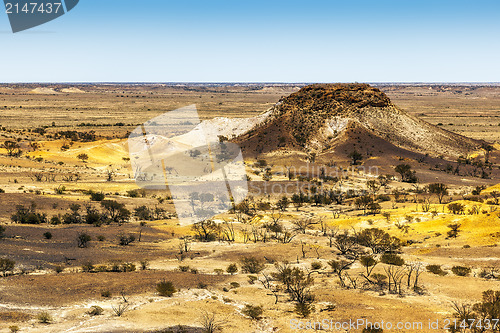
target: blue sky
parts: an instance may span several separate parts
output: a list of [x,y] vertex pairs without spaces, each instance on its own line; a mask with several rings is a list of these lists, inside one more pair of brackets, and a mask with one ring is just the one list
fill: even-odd
[[395,0],[347,1],[217,0],[140,0],[80,0],[80,4],[67,14],[58,19],[28,31],[12,35],[6,13],[0,13],[0,82],[275,82],[500,82],[500,1],[417,1]]

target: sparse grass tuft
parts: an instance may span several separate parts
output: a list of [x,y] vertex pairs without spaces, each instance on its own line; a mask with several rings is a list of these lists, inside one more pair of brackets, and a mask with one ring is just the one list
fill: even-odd
[[48,324],[52,323],[53,320],[51,316],[48,312],[42,312],[38,314],[37,318],[38,322],[44,324]]

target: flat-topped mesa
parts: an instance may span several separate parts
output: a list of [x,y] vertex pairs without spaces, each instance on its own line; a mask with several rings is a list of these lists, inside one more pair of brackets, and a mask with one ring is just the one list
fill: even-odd
[[356,129],[377,137],[397,147],[420,153],[434,155],[440,154],[456,157],[466,154],[480,145],[478,141],[444,130],[408,114],[393,104],[387,95],[378,89],[367,84],[338,84],[315,84],[307,86],[292,94],[281,99],[271,110],[267,118],[251,130],[237,137],[235,141],[240,144],[246,153],[254,155],[278,150],[295,151],[313,151],[320,153],[334,150],[339,143],[348,144],[349,139],[346,135]]
[[347,106],[355,108],[363,108],[368,106],[377,107],[386,107],[391,105],[390,99],[382,92],[377,88],[372,87],[367,84],[357,84],[359,83],[349,84],[338,83],[336,84],[316,84],[307,86],[292,94],[284,99],[281,108],[284,112],[289,108],[297,108],[305,110],[322,110],[326,111],[338,109],[339,106]]

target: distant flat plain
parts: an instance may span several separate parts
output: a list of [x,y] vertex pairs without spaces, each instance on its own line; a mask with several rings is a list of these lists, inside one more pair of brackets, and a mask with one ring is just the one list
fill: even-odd
[[[80,127],[91,127],[99,134],[109,137],[121,137],[137,125],[158,115],[187,105],[196,104],[202,119],[206,119],[220,116],[231,117],[249,117],[265,111],[276,103],[280,98],[298,90],[304,84],[105,84],[55,84],[51,85],[35,84],[5,85],[0,85],[0,98],[1,126],[13,129],[30,128],[55,125],[56,128]],[[495,142],[500,142],[500,86],[496,85],[419,84],[415,85],[379,84],[378,87],[388,95],[395,104],[413,115],[451,131],[474,138]],[[126,126],[108,126],[117,124]]]

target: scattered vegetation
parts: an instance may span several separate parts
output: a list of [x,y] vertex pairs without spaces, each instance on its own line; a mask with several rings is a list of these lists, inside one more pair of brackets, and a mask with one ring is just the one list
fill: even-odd
[[177,290],[174,285],[171,281],[167,281],[163,280],[158,283],[157,282],[156,289],[157,291],[160,296],[170,297],[174,296],[172,295],[177,292]]
[[255,306],[247,304],[243,309],[242,312],[245,315],[255,320],[260,320],[264,311],[262,306]]
[[469,267],[461,266],[453,266],[452,269],[452,271],[455,275],[460,276],[467,276],[470,274],[471,270]]
[[38,314],[37,319],[39,323],[46,324],[51,324],[53,320],[51,315],[47,312],[42,312]]
[[441,265],[437,265],[433,264],[435,265],[429,265],[426,267],[427,271],[434,274],[443,276],[447,275],[446,271],[442,270]]
[[249,256],[247,257],[243,257],[241,260],[241,269],[244,273],[257,274],[261,272],[265,267],[265,265],[262,260],[255,257]]
[[0,273],[1,271],[4,277],[7,276],[7,273],[10,272],[12,273],[14,269],[15,265],[15,261],[8,258],[0,258]]

